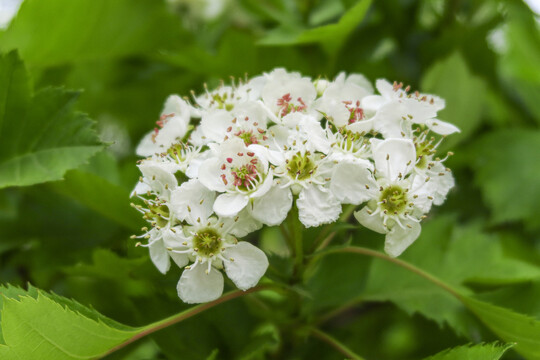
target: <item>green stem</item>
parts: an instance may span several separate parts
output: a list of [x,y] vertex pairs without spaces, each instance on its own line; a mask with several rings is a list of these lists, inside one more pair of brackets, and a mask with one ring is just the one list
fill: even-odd
[[326,252],[327,253],[356,253],[369,256],[376,257],[381,259],[395,264],[415,273],[439,287],[447,291],[454,296],[460,300],[462,297],[458,291],[438,278],[413,265],[406,262],[402,260],[395,258],[389,256],[380,252],[371,249],[360,247],[353,247],[349,247],[337,249]]
[[268,285],[262,285],[260,286],[254,287],[246,291],[237,290],[227,293],[221,297],[211,302],[198,305],[184,311],[148,325],[142,328],[142,331],[131,338],[118,345],[110,350],[101,357],[102,358],[113,353],[138,340],[160,330],[168,327],[194,316],[217,305],[248,294],[272,288]]
[[302,279],[304,263],[303,244],[303,240],[302,236],[303,234],[301,225],[299,222],[295,224],[294,231],[295,253],[295,260],[296,274],[298,279]]
[[310,331],[313,336],[325,342],[336,349],[338,351],[349,359],[360,360],[364,360],[363,358],[356,354],[346,346],[331,336],[325,333],[320,330],[315,328],[311,328]]

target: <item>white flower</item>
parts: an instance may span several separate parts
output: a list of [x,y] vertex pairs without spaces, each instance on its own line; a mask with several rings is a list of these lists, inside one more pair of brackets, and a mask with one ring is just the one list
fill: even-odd
[[426,130],[418,136],[414,138],[414,143],[417,155],[414,171],[417,175],[414,180],[419,184],[425,182],[426,191],[430,193],[433,198],[433,204],[437,205],[441,205],[444,201],[448,192],[455,184],[455,182],[450,169],[445,167],[443,163],[451,153],[442,159],[433,157],[438,146],[442,140],[436,143],[434,137],[427,139],[429,132]]
[[144,137],[136,150],[137,155],[142,156],[149,156],[164,152],[173,144],[182,140],[187,132],[191,114],[191,106],[177,95],[171,95],[166,102],[159,121],[157,121],[158,128],[156,128]]
[[434,95],[424,94],[417,92],[409,94],[410,87],[402,89],[403,84],[394,82],[393,86],[386,80],[379,79],[376,83],[376,86],[381,95],[374,95],[368,96],[362,99],[361,105],[364,110],[369,113],[374,113],[374,122],[375,130],[379,131],[386,137],[411,137],[413,124],[425,125],[433,131],[441,135],[448,135],[456,132],[460,132],[458,128],[451,124],[437,119],[437,112],[445,107],[444,100]]
[[363,109],[360,107],[360,103],[363,98],[373,93],[373,88],[367,79],[363,76],[359,74],[352,74],[346,77],[344,73],[340,73],[336,79],[326,88],[321,98],[316,101],[315,108],[325,114],[327,118],[333,122],[338,127],[349,125],[362,122],[365,129],[361,130],[357,132],[372,130],[371,122],[366,121],[366,116]]
[[177,164],[166,161],[159,157],[153,157],[141,161],[138,167],[142,174],[137,185],[136,186],[131,195],[132,196],[151,193],[153,195],[157,196],[158,199],[168,201],[170,197],[170,192],[176,188],[179,183],[174,175],[179,168]]
[[187,264],[190,260],[193,264],[185,268],[177,287],[179,296],[185,303],[198,303],[211,301],[216,299],[222,294],[224,281],[220,269],[224,268],[226,273],[239,289],[246,290],[256,285],[265,272],[268,266],[268,261],[265,254],[259,249],[247,242],[238,242],[235,236],[244,236],[248,233],[260,228],[256,221],[240,221],[240,217],[232,218],[217,217],[213,215],[213,203],[215,196],[214,192],[207,189],[197,180],[191,180],[181,185],[174,193],[171,202],[171,209],[176,218],[186,225],[176,227],[168,235],[169,251],[184,258],[180,263]]
[[[314,138],[301,141],[292,140],[291,144],[280,149],[279,153],[269,151],[276,167],[274,173],[279,179],[278,184],[281,189],[288,189],[293,194],[298,196],[296,203],[299,213],[299,219],[307,228],[336,221],[341,211],[341,204],[327,186],[330,180],[332,162],[327,159],[324,153],[313,150],[319,147],[325,148],[323,139],[316,136]],[[311,140],[320,141],[319,145],[313,144]]]
[[274,187],[273,172],[269,165],[265,150],[262,146],[252,145],[246,147],[244,141],[238,137],[234,137],[225,141],[218,146],[213,147],[213,156],[202,163],[199,169],[199,180],[209,189],[220,193],[214,204],[214,211],[221,216],[234,216],[247,207],[255,218],[268,225],[277,225],[283,221],[290,207],[290,202],[286,192]]
[[287,115],[297,112],[310,112],[313,116],[318,114],[310,107],[317,96],[317,91],[310,78],[305,77],[301,77],[299,73],[289,73],[282,69],[276,69],[269,74],[265,74],[266,82],[262,90],[262,100],[274,122],[287,124]]
[[234,137],[238,137],[245,141],[246,145],[262,143],[267,140],[266,132],[268,115],[266,111],[259,102],[251,101],[247,101],[237,105],[229,111],[222,109],[211,110],[202,115],[200,128],[204,137],[209,141],[220,143],[229,138]]
[[426,179],[419,183],[413,171],[417,157],[413,142],[407,139],[395,139],[379,140],[373,139],[372,143],[375,166],[375,175],[369,170],[357,170],[354,176],[359,185],[358,190],[364,185],[364,193],[369,195],[367,206],[354,214],[357,220],[364,226],[374,231],[386,234],[385,251],[392,256],[398,256],[419,236],[421,229],[419,223],[425,213],[429,211],[433,200],[428,187],[424,186],[431,180]]

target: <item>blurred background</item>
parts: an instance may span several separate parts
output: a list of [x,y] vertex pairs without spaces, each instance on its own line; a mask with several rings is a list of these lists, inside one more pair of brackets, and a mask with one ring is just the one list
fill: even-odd
[[[540,1],[496,0],[389,0],[385,1],[327,0],[27,0],[21,1],[0,0],[0,51],[17,50],[29,70],[35,90],[56,85],[82,91],[76,108],[93,118],[102,140],[110,145],[83,166],[66,174],[65,180],[27,187],[0,189],[0,282],[24,286],[29,283],[90,305],[111,318],[130,325],[143,325],[184,309],[174,290],[181,271],[174,268],[164,277],[150,264],[146,249],[136,248],[129,237],[145,225],[129,204],[129,194],[139,176],[133,149],[145,133],[152,129],[168,94],[188,95],[236,77],[253,76],[280,66],[313,77],[333,79],[339,72],[362,73],[374,82],[378,77],[411,85],[413,89],[440,95],[448,104],[439,117],[457,125],[462,132],[445,140],[442,150],[456,153],[446,163],[454,172],[457,184],[442,207],[433,210],[420,238],[403,257],[436,273],[441,260],[447,265],[444,276],[466,285],[480,297],[540,319],[540,282],[522,274],[540,269]],[[305,288],[310,294],[305,303],[303,318],[313,320],[367,359],[419,359],[455,345],[496,339],[455,300],[417,284],[410,277],[397,278],[384,266],[372,267],[369,259],[344,255],[327,257],[314,271]],[[320,341],[286,331],[289,326],[277,310],[288,306],[270,298],[262,305],[253,300],[236,300],[159,333],[109,357],[113,359],[231,359],[286,358],[339,359],[340,355]],[[257,239],[268,253],[273,252],[269,275],[278,278],[290,270],[272,241],[280,232],[267,228]],[[378,248],[382,245],[382,236],[365,231],[343,232],[356,244]],[[504,359],[520,359],[516,353],[508,352]],[[332,312],[344,303],[349,307]]]

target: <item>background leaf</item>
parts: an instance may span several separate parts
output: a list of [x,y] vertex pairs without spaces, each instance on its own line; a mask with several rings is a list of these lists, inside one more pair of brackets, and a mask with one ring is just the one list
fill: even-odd
[[161,1],[145,0],[119,0],[115,1],[97,0],[52,0],[45,3],[38,0],[24,0],[17,16],[7,30],[0,34],[0,50],[6,51],[17,48],[25,60],[32,65],[41,66],[59,65],[67,62],[123,56],[137,53],[154,51],[167,44],[179,35],[179,27],[174,18],[167,14]]
[[60,179],[66,170],[77,167],[102,148],[95,131],[91,128],[93,124],[85,115],[76,112],[72,109],[78,93],[57,89],[45,89],[31,96],[24,67],[16,52],[0,57],[0,110],[0,152],[0,188],[10,186],[25,186]]
[[2,335],[5,343],[0,345],[0,354],[3,359],[28,359],[37,357],[41,359],[91,359],[101,356],[110,349],[137,334],[142,330],[125,326],[104,317],[96,312],[72,301],[55,295],[48,295],[38,290],[32,290],[28,293],[10,288],[2,288],[3,297],[1,315]]
[[462,346],[447,350],[427,358],[424,360],[499,360],[506,351],[514,345],[511,344],[503,345],[495,343],[491,344],[483,344]]

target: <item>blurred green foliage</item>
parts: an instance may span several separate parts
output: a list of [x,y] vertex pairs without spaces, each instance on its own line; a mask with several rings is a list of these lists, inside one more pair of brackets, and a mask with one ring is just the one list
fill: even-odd
[[[136,331],[108,319],[139,327],[186,309],[174,291],[181,271],[173,268],[165,277],[152,267],[145,249],[136,248],[128,236],[137,232],[142,224],[137,213],[129,207],[129,194],[138,177],[133,148],[156,121],[165,98],[173,92],[184,96],[233,77],[251,76],[278,67],[331,79],[341,71],[362,73],[372,80],[386,77],[444,97],[447,105],[440,117],[459,126],[463,132],[448,139],[443,150],[456,153],[446,163],[454,172],[457,184],[444,206],[433,210],[418,241],[401,257],[458,289],[468,297],[462,301],[414,274],[383,261],[351,254],[332,254],[310,265],[304,282],[293,286],[303,305],[298,309],[289,299],[266,291],[222,304],[106,357],[110,359],[235,359],[286,358],[341,359],[341,354],[303,330],[303,326],[317,326],[366,359],[473,359],[540,359],[540,34],[538,16],[519,0],[360,0],[225,0],[216,17],[204,13],[204,6],[218,1],[178,1],[168,4],[155,0],[24,0],[16,18],[0,35],[0,166],[0,282],[26,288],[28,283],[75,300],[79,303],[31,287],[28,291],[6,286],[0,289],[0,314],[2,331],[20,331],[20,337],[29,336],[15,324],[36,311],[54,313],[49,322],[77,324],[76,311],[91,319],[102,318],[103,328],[93,330],[115,338],[120,331]],[[269,254],[271,265],[266,276],[276,282],[287,282],[291,275],[279,230],[269,229],[252,236]],[[333,242],[336,247],[346,242],[381,250],[382,236],[345,225]],[[36,157],[45,157],[43,170],[31,166]],[[507,345],[494,343],[497,339],[518,345],[507,351]],[[0,338],[0,355],[6,350],[7,338]],[[86,359],[101,352],[93,348]],[[101,144],[90,126],[98,130]],[[11,309],[7,320],[2,313]]]

